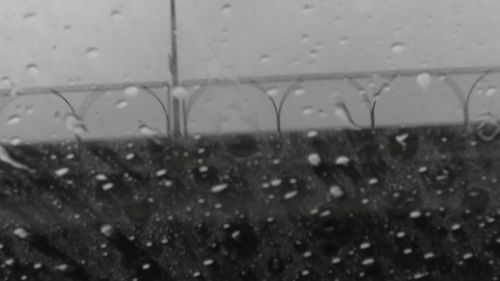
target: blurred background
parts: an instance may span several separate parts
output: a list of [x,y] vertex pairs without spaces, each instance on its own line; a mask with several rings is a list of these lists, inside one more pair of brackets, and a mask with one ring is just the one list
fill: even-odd
[[[357,126],[370,126],[370,105],[365,98],[379,92],[375,114],[377,126],[421,125],[459,123],[463,121],[463,105],[452,85],[461,87],[465,94],[485,70],[500,65],[500,41],[493,32],[500,23],[500,4],[492,0],[478,1],[454,0],[328,0],[290,1],[284,0],[176,1],[178,64],[180,85],[164,88],[163,83],[173,84],[169,58],[171,54],[171,0],[0,0],[0,87],[5,95],[0,99],[0,138],[2,142],[17,144],[25,142],[71,139],[78,135],[85,139],[164,134],[175,124],[175,111],[171,96],[184,101],[182,129],[186,134],[275,131],[277,126],[275,106],[283,105],[279,112],[282,131],[339,128]],[[470,101],[470,119],[500,115],[500,99],[497,88],[500,84],[500,74],[490,73],[478,82]],[[374,74],[363,78],[349,79],[296,80],[305,74],[361,72]],[[415,69],[415,74],[391,79],[377,73],[403,69]],[[433,69],[465,68],[478,68],[470,73],[448,75],[438,74]],[[48,89],[75,86],[74,90],[60,93],[74,108],[74,113],[66,102]],[[258,79],[290,74],[288,81],[272,82]],[[87,85],[116,85],[110,90],[96,90]],[[242,83],[238,77],[256,77],[259,83]],[[206,83],[202,79],[224,79],[224,83]],[[158,99],[163,102],[170,118],[167,120]],[[353,120],[347,118],[340,105],[345,105]],[[144,89],[145,81],[154,86]]]

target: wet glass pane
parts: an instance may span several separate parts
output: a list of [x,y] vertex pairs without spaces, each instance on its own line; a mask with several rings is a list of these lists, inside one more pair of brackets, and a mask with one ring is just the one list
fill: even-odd
[[0,280],[73,281],[256,280],[497,280],[500,273],[499,193],[498,189],[500,113],[500,43],[495,38],[500,6],[493,1],[337,0],[286,1],[282,0],[225,1],[163,0],[55,0],[35,1],[1,0],[0,19]]

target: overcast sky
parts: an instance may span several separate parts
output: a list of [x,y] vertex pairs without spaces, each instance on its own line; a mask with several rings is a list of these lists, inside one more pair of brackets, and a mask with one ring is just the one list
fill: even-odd
[[[179,33],[179,63],[181,78],[230,77],[254,75],[291,74],[314,72],[333,72],[406,68],[500,65],[500,39],[495,32],[500,24],[500,5],[497,0],[308,0],[177,0]],[[0,0],[0,66],[1,88],[113,82],[169,79],[168,62],[169,44],[169,0]],[[210,88],[207,95],[195,106],[190,126],[195,131],[217,131],[273,129],[272,114],[266,99],[258,98],[254,89],[233,86],[222,88]],[[399,84],[399,90],[404,89],[414,103],[430,106],[441,104],[425,113],[401,106],[401,94],[385,105],[391,113],[381,110],[379,118],[384,125],[410,122],[456,121],[461,117],[454,98],[446,88],[433,84],[424,95],[418,87],[414,88],[415,80],[410,78],[411,86]],[[358,119],[367,122],[366,113],[355,92],[343,85],[333,88],[322,85],[308,85],[308,97],[290,102],[284,123],[303,129],[320,124],[326,126],[338,125],[327,109],[319,108],[326,103],[322,100],[336,90],[351,99],[352,108],[359,108]],[[140,97],[141,104],[126,108],[132,121],[124,119],[123,123],[130,123],[135,131],[139,123],[149,121],[152,127],[163,129],[165,125],[156,103]],[[97,135],[110,131],[105,125],[122,120],[112,114],[88,115],[99,117],[94,126]],[[44,108],[44,115],[55,116],[45,98],[29,102],[35,107]],[[101,100],[99,107],[107,102],[112,107],[123,99],[123,95],[117,95],[115,99]],[[2,118],[8,120],[19,108],[10,106]],[[16,127],[16,134],[30,134],[24,127]],[[482,103],[480,108],[498,104],[490,100]],[[29,118],[35,120],[47,120],[36,114]],[[217,112],[217,118],[205,118],[211,112]],[[1,130],[8,133],[12,126]],[[461,81],[465,88],[469,81]],[[244,96],[243,101],[236,94]]]

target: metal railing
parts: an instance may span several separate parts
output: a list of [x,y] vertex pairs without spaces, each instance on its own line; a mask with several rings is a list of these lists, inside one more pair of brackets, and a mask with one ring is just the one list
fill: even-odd
[[[362,97],[370,113],[370,129],[377,126],[375,115],[377,98],[385,88],[390,87],[398,78],[417,76],[424,73],[430,76],[439,76],[456,96],[460,104],[463,115],[463,124],[466,128],[470,127],[469,105],[475,89],[489,75],[500,72],[500,67],[494,67],[475,67],[395,70],[385,71],[372,71],[337,73],[323,73],[292,75],[282,75],[259,77],[243,77],[232,79],[196,79],[179,81],[176,88],[166,81],[155,81],[78,85],[45,87],[10,89],[0,90],[0,96],[10,97],[8,102],[12,102],[16,96],[48,94],[56,96],[64,102],[75,116],[84,122],[88,111],[105,92],[124,90],[129,87],[136,87],[139,92],[149,95],[157,102],[161,113],[165,118],[165,132],[167,136],[178,137],[190,135],[188,121],[193,108],[203,94],[211,87],[232,84],[246,85],[255,89],[268,100],[274,111],[276,131],[279,135],[282,131],[282,112],[291,93],[301,87],[301,83],[319,81],[333,81],[345,83],[359,93],[363,93]],[[278,97],[268,95],[266,84],[283,83],[287,85]],[[84,92],[88,93],[84,100],[78,108],[74,107],[65,96]],[[384,81],[378,88],[370,90],[358,81],[376,77]],[[464,89],[457,83],[455,78],[461,75],[473,75],[475,78],[468,88]],[[361,128],[354,122],[348,107],[339,100],[337,106],[344,108],[346,115],[354,127]],[[178,87],[182,88],[183,95],[174,95]],[[158,94],[159,88],[162,94]]]

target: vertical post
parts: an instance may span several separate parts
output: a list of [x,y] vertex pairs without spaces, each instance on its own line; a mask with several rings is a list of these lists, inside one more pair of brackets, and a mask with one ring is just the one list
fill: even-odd
[[172,78],[172,89],[171,89],[174,94],[172,98],[173,124],[173,136],[178,137],[182,134],[181,125],[181,110],[180,108],[181,104],[180,97],[175,96],[176,89],[179,85],[178,53],[177,44],[177,31],[176,8],[176,0],[170,0],[170,21],[171,31],[170,29],[171,37],[171,54],[169,57],[170,70]]
[[172,47],[170,58],[170,69],[172,77],[172,83],[174,87],[179,86],[178,60],[177,39],[177,31],[176,8],[176,0],[170,0],[170,7],[171,39],[171,49]]

